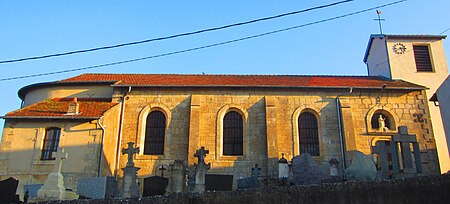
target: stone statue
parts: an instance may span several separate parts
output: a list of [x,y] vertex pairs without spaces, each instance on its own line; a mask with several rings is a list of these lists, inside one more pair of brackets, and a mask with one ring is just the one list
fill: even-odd
[[379,130],[382,131],[386,131],[387,127],[386,129],[385,123],[385,120],[380,113],[378,120],[379,126]]

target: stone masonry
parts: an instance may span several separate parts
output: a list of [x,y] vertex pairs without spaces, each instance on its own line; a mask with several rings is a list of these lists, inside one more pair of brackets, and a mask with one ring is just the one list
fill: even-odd
[[[391,90],[386,90],[380,98],[380,103],[375,102],[380,90],[354,90],[352,94],[346,94],[347,90],[325,90],[313,91],[298,89],[286,90],[204,89],[170,89],[134,88],[132,92],[128,94],[125,110],[123,131],[122,146],[129,141],[136,142],[138,146],[143,146],[142,120],[153,110],[159,110],[165,113],[167,118],[167,124],[164,155],[149,155],[137,154],[135,164],[142,167],[137,177],[143,177],[154,174],[156,167],[161,164],[169,165],[176,160],[186,161],[191,169],[195,159],[191,153],[202,146],[211,151],[205,162],[211,164],[210,173],[225,174],[234,174],[236,179],[242,177],[250,177],[248,170],[255,163],[261,164],[261,177],[277,177],[278,169],[277,162],[283,152],[286,159],[290,160],[299,153],[297,122],[298,116],[306,110],[317,116],[319,128],[320,156],[313,157],[325,172],[329,171],[328,161],[333,158],[340,160],[340,144],[335,99],[339,94],[341,100],[347,152],[347,164],[354,151],[360,151],[370,155],[370,147],[380,140],[385,140],[388,134],[393,134],[396,130],[381,133],[371,128],[370,119],[374,111],[381,110],[391,113],[394,127],[401,125],[407,126],[410,132],[417,135],[423,160],[425,173],[438,173],[438,166],[426,99],[425,91]],[[226,112],[231,110],[238,111],[244,118],[244,156],[222,156],[221,141],[221,121]],[[423,114],[424,123],[414,122],[414,112]],[[125,164],[126,158],[122,155],[119,162],[122,168]]]

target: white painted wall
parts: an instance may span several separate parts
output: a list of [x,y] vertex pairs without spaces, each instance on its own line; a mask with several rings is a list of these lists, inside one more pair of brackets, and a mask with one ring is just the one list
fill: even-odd
[[372,40],[372,44],[371,49],[367,57],[367,61],[368,73],[369,76],[381,76],[389,78],[391,78],[391,72],[389,67],[389,63],[388,56],[386,52],[387,51],[385,38],[375,38]]
[[436,93],[439,101],[439,106],[445,132],[447,143],[447,148],[450,149],[450,75],[438,89]]
[[56,97],[62,98],[67,97],[90,98],[112,98],[113,88],[108,85],[86,86],[60,86],[54,85],[56,86],[35,89],[27,93],[24,98],[24,106],[30,105],[40,101]]

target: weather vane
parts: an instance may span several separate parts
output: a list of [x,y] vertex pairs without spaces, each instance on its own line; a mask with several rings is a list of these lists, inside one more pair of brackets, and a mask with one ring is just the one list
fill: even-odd
[[381,21],[384,21],[386,19],[381,19],[380,16],[380,14],[383,12],[376,10],[378,17],[378,18],[373,20],[378,21],[379,24],[380,34],[383,34],[382,29]]

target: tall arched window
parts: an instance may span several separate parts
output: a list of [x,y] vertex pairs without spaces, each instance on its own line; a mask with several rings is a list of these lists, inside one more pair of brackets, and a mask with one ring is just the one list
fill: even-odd
[[59,142],[60,138],[61,130],[60,128],[47,128],[45,134],[44,142],[41,154],[41,160],[54,160],[55,158],[51,156],[53,152],[57,152]]
[[164,153],[164,144],[166,125],[166,118],[164,114],[160,111],[152,111],[147,117],[146,124],[145,139],[144,150],[144,154],[151,155],[163,155]]
[[233,111],[229,111],[224,117],[223,122],[223,155],[243,155],[243,119],[241,115],[237,112]]
[[308,153],[313,156],[319,156],[320,154],[319,146],[318,127],[317,119],[316,119],[315,115],[309,112],[303,112],[305,113],[301,113],[298,119],[299,138],[300,154],[304,153]]

